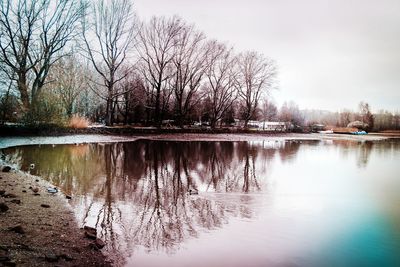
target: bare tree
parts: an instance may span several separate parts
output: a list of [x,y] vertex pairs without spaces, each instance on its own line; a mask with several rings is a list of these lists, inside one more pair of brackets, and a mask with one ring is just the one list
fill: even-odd
[[86,66],[75,57],[77,56],[69,56],[62,59],[55,64],[49,75],[49,80],[52,81],[52,88],[54,88],[55,93],[59,96],[61,104],[66,114],[70,118],[76,109],[77,102],[81,94],[87,86],[87,75],[85,73]]
[[297,104],[292,101],[288,103],[286,102],[285,101],[281,108],[279,114],[279,119],[282,121],[287,123],[287,128],[291,128],[294,126],[300,126],[304,125],[304,117],[301,112]]
[[106,101],[106,112],[105,121],[106,125],[112,125],[115,106],[115,100],[119,93],[116,93],[116,84],[122,80],[127,72],[120,72],[121,67],[127,59],[134,40],[135,22],[134,18],[133,6],[130,0],[102,0],[95,3],[93,2],[90,10],[92,14],[88,21],[83,20],[83,37],[86,55],[101,78],[102,83],[94,83],[107,89],[104,95],[100,90],[96,90],[101,97]]
[[19,92],[21,101],[25,110],[28,111],[34,107],[44,86],[51,67],[64,55],[63,49],[68,42],[76,36],[77,32],[76,23],[83,14],[84,6],[83,2],[76,0],[59,0],[55,1],[47,0],[0,0],[0,70],[6,73],[9,79],[15,81]]
[[359,109],[362,122],[368,124],[367,130],[369,131],[373,129],[374,125],[374,117],[370,110],[370,105],[366,102],[361,101],[359,104]]
[[249,52],[241,53],[238,57],[238,75],[236,75],[236,82],[235,84],[238,90],[238,94],[242,102],[243,114],[245,122],[244,127],[247,127],[248,121],[253,118],[257,109],[259,101],[262,96],[266,94],[273,84],[276,74],[276,68],[273,61],[256,52],[251,51]]
[[195,30],[193,26],[184,26],[177,36],[175,54],[173,58],[173,62],[175,69],[175,74],[173,80],[173,84],[175,100],[176,115],[178,119],[178,123],[181,128],[188,113],[197,102],[194,101],[194,97],[199,90],[202,79],[206,69],[206,58],[207,50],[204,43],[205,38],[204,34]]
[[215,41],[211,41],[208,45],[209,52],[207,58],[207,69],[205,75],[207,80],[205,84],[205,88],[206,95],[210,104],[210,109],[209,113],[211,127],[215,128],[218,121],[222,118],[224,114],[232,105],[237,96],[237,92],[234,84],[236,75],[233,71],[235,63],[235,59],[232,54],[233,54],[232,49],[228,49],[226,46]]
[[118,97],[117,108],[119,112],[123,117],[123,122],[126,126],[130,120],[133,112],[135,108],[144,103],[146,94],[143,82],[138,73],[132,70],[127,69],[130,73],[126,74],[124,79],[121,82],[118,89],[123,93]]
[[339,113],[339,126],[344,127],[346,127],[352,120],[352,112],[349,110],[344,110]]
[[[17,107],[17,101],[15,101],[15,96],[13,92],[13,84],[12,80],[8,80],[8,84],[7,84],[2,80],[0,83],[0,109],[1,115],[0,120],[0,124],[4,124],[6,120],[11,118]],[[0,74],[0,78],[1,80],[1,76]],[[4,88],[1,87],[4,86]]]
[[394,116],[392,113],[386,110],[381,110],[374,114],[374,130],[380,131],[383,130],[388,130],[392,128],[393,129],[395,129],[390,126],[393,126]]
[[263,115],[263,119],[269,121],[273,121],[277,119],[278,111],[277,106],[272,102],[266,99],[263,104],[262,109]]
[[169,87],[170,80],[174,73],[173,70],[173,61],[177,38],[182,28],[182,22],[180,18],[174,17],[168,19],[164,17],[153,17],[149,23],[143,25],[142,29],[139,32],[140,43],[138,49],[141,61],[141,72],[149,86],[148,86],[153,95],[148,97],[154,98],[154,107],[146,107],[149,108],[154,108],[155,112],[154,117],[156,126],[161,128],[162,115],[162,111],[166,109],[172,92]]

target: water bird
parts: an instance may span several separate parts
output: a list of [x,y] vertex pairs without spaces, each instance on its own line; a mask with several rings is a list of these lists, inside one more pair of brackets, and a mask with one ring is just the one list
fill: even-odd
[[58,192],[58,189],[55,187],[48,187],[47,190],[48,192],[54,194]]

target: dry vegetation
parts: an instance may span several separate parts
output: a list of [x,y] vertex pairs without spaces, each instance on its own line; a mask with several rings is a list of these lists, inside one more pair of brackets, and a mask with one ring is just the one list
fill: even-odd
[[87,118],[79,116],[80,115],[73,115],[70,119],[68,125],[70,128],[79,129],[83,129],[88,127],[90,123],[90,122]]

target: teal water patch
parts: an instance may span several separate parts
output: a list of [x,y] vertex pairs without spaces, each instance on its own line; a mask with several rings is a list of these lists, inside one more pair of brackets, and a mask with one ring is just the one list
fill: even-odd
[[374,267],[379,266],[392,267],[400,266],[400,255],[398,254],[400,241],[393,228],[385,216],[368,216],[361,221],[358,225],[356,225],[349,231],[337,236],[337,239],[333,241],[330,245],[323,249],[324,251],[319,251],[316,259],[312,260],[310,266],[326,266],[330,267],[353,266]]

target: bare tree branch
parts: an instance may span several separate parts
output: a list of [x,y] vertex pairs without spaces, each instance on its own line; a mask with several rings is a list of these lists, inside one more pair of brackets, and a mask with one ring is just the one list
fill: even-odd
[[69,41],[76,36],[76,23],[83,14],[85,4],[81,1],[75,0],[56,0],[58,1],[42,0],[38,1],[32,0],[0,0],[0,32],[2,33],[0,37],[0,62],[4,63],[7,67],[2,67],[1,71],[8,71],[12,70],[15,72],[17,85],[21,100],[26,111],[28,111],[37,100],[48,76],[50,69],[54,63],[64,56],[63,49]]
[[83,38],[87,58],[91,61],[92,65],[103,81],[103,85],[107,90],[107,95],[102,97],[106,99],[107,103],[106,112],[106,125],[113,125],[113,103],[118,95],[116,92],[116,85],[125,78],[124,73],[119,71],[121,67],[127,59],[127,56],[131,50],[135,31],[135,17],[132,3],[128,0],[102,0],[92,4],[90,10],[92,14],[88,21],[84,20],[82,23],[83,33]]

